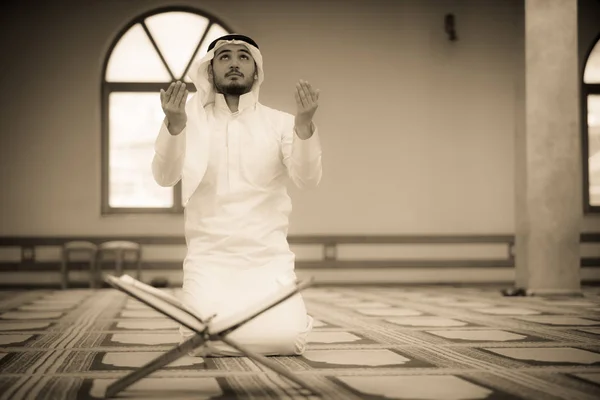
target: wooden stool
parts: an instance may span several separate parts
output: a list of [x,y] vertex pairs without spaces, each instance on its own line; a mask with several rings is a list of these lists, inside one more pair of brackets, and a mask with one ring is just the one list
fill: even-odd
[[123,266],[126,254],[133,254],[135,258],[134,261],[136,265],[137,273],[137,279],[140,280],[141,276],[141,266],[142,256],[141,245],[137,243],[128,241],[110,241],[102,243],[98,246],[98,250],[96,263],[98,267],[99,273],[102,269],[102,261],[104,260],[104,256],[108,254],[114,254],[115,258],[115,269],[117,276],[121,276],[123,272]]
[[63,244],[61,258],[61,287],[63,290],[67,288],[68,284],[68,264],[70,260],[70,255],[75,253],[86,254],[90,257],[88,259],[90,270],[90,287],[95,287],[96,264],[97,247],[94,243],[86,241],[71,241]]

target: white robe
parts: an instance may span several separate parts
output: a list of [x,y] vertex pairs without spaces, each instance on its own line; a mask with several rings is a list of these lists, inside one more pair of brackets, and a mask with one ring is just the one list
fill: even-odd
[[[234,114],[230,111],[222,95],[217,94],[214,102],[205,107],[209,133],[209,160],[204,177],[185,207],[185,233],[188,249],[184,264],[183,290],[185,303],[204,317],[217,313],[215,321],[241,312],[247,304],[262,298],[282,284],[295,280],[294,264],[295,257],[287,241],[291,199],[287,192],[287,183],[290,178],[299,188],[317,187],[322,175],[321,148],[318,130],[315,126],[310,139],[302,140],[294,133],[294,116],[259,104],[251,94],[240,96],[239,111]],[[273,355],[301,354],[305,349],[306,337],[312,328],[312,318],[307,315],[302,295],[296,295],[233,332],[230,337],[262,354]],[[184,162],[186,131],[172,137],[163,123],[156,142],[153,172],[156,182],[163,186],[171,186],[180,179]],[[203,355],[237,355],[236,351],[222,344],[204,351]],[[181,326],[180,331],[185,339],[194,333]]]

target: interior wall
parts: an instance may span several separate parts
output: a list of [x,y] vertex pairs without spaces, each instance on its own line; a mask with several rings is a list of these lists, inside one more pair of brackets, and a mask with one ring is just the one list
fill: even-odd
[[[329,1],[307,0],[300,2],[252,1],[167,1],[145,0],[86,2],[59,0],[46,7],[33,7],[26,1],[11,5],[0,39],[0,49],[8,61],[0,65],[0,83],[4,93],[0,115],[0,160],[2,187],[0,194],[0,235],[29,235],[182,234],[182,216],[130,215],[101,216],[100,211],[101,132],[100,89],[102,66],[113,38],[127,22],[143,12],[172,4],[193,6],[217,16],[234,29],[258,40],[265,58],[266,80],[260,94],[262,103],[294,113],[293,88],[298,79],[307,79],[321,90],[321,103],[315,119],[321,131],[324,168],[323,182],[317,190],[301,191],[291,187],[294,204],[290,234],[357,233],[361,234],[444,233],[514,233],[514,176],[515,82],[519,80],[521,50],[523,0],[493,1],[465,0]],[[456,17],[458,41],[450,43],[444,31],[444,15],[452,12]],[[598,218],[584,217],[584,229],[598,230]],[[581,26],[584,38],[591,29],[591,17]],[[587,7],[597,6],[595,1],[581,1]]]
[[[597,22],[600,21],[600,1],[596,0],[578,0],[578,43],[579,41],[578,51],[580,63],[580,73],[579,82],[582,82],[583,70],[585,66],[585,60],[592,47],[600,37],[600,24]],[[600,215],[586,215],[583,220],[583,231],[592,231],[597,232],[600,228]],[[580,123],[586,123],[583,118]]]

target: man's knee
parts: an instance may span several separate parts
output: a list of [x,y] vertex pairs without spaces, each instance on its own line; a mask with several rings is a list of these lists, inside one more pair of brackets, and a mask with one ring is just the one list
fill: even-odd
[[[306,334],[302,332],[293,333],[289,332],[282,333],[279,336],[274,334],[261,336],[235,335],[235,332],[227,336],[231,341],[249,351],[265,356],[293,356],[303,354],[306,348]],[[243,353],[221,341],[211,342],[205,347],[207,352],[205,356],[211,356],[215,357],[222,356],[243,356]]]
[[[312,317],[307,316],[307,325],[301,330],[288,329],[284,326],[279,326],[279,329],[256,329],[256,327],[249,327],[254,329],[244,329],[244,327],[230,333],[227,337],[236,344],[250,351],[266,356],[292,356],[301,355],[305,352],[308,340],[308,336],[312,329]],[[193,355],[204,357],[235,356],[243,356],[244,354],[221,341],[211,341],[193,351]],[[194,334],[183,328],[179,330],[182,335],[182,342],[190,337]]]

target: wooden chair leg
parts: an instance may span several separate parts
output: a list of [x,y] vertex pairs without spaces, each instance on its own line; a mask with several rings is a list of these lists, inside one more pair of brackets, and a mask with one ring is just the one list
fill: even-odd
[[122,276],[123,274],[123,257],[124,251],[119,249],[115,251],[116,265],[116,270],[117,276]]
[[64,249],[62,250],[61,261],[61,269],[60,273],[61,277],[61,289],[64,290],[67,288],[68,274],[67,268],[68,250]]
[[141,264],[142,258],[141,251],[137,250],[139,251],[136,251],[136,255],[137,259],[136,260],[137,276],[137,280],[140,280],[141,282]]
[[95,272],[93,277],[94,281],[94,289],[99,279],[97,279],[102,273],[102,264],[103,260],[102,253],[100,251],[96,253],[95,262]]
[[96,263],[96,259],[97,255],[96,252],[92,251],[90,253],[90,268],[89,272],[90,278],[90,288],[95,288],[96,286],[97,278]]

